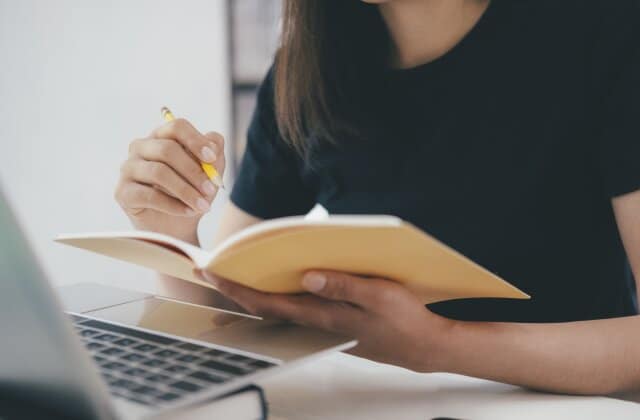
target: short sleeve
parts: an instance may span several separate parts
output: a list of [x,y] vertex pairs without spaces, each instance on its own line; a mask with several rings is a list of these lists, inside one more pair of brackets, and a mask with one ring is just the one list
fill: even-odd
[[315,205],[314,195],[310,189],[304,185],[302,174],[302,160],[298,153],[283,141],[277,128],[274,108],[273,69],[269,72],[259,88],[256,107],[248,130],[247,143],[236,180],[231,193],[231,201],[239,208],[256,217],[264,219],[305,214]]
[[598,159],[602,173],[602,179],[606,194],[610,197],[620,196],[640,189],[640,19],[640,12],[637,1],[626,3],[628,9],[625,17],[616,19],[615,26],[610,28],[607,54],[603,54],[607,59],[604,64],[609,67],[607,81],[608,87],[604,94],[603,126],[597,150],[599,155]]

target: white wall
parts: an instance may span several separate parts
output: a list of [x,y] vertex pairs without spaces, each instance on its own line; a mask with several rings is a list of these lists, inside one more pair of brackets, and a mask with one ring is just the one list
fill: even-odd
[[[114,201],[113,194],[121,162],[125,159],[129,140],[148,134],[160,121],[159,108],[166,103],[177,114],[191,119],[199,129],[227,133],[229,125],[226,17],[225,0],[56,0],[0,0],[0,183],[9,195],[36,250],[55,283],[62,284],[88,280],[153,291],[154,278],[145,270],[56,244],[51,241],[58,233],[130,228],[128,221]],[[217,204],[203,222],[201,237],[205,246],[210,243],[217,208],[228,197],[218,197]]]

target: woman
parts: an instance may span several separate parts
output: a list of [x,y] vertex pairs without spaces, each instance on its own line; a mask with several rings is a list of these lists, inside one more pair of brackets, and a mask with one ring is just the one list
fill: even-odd
[[[344,273],[308,272],[301,281],[309,294],[297,296],[269,295],[235,285],[223,279],[209,278],[221,292],[252,312],[351,335],[358,339],[357,355],[423,372],[448,371],[551,391],[581,394],[606,394],[640,387],[640,341],[634,277],[640,274],[640,141],[640,24],[639,3],[633,0],[537,0],[382,0],[362,2],[354,0],[313,1],[285,0],[282,42],[274,66],[261,87],[242,166],[221,224],[220,238],[265,218],[305,213],[318,201],[333,213],[394,214],[417,225],[534,296],[529,302],[486,299],[439,303],[426,308],[402,286],[385,279],[362,278]],[[197,243],[196,226],[216,192],[185,148],[199,159],[224,167],[223,138],[215,133],[203,135],[184,120],[158,127],[147,139],[133,141],[116,196],[136,227],[163,232]]]

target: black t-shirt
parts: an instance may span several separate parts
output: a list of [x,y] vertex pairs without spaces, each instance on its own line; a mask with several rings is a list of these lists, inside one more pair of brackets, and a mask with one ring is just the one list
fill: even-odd
[[474,29],[450,52],[433,62],[410,69],[388,71],[370,99],[380,113],[371,124],[377,133],[364,140],[339,139],[337,146],[321,141],[314,146],[309,162],[301,158],[280,139],[274,117],[272,75],[268,75],[261,87],[242,165],[232,193],[232,201],[243,210],[262,219],[306,213],[317,201],[334,214],[392,214],[407,220],[533,296],[531,300],[473,299],[430,304],[433,311],[456,319],[537,322],[570,321],[636,315],[635,288],[612,209],[611,198],[640,189],[640,3],[635,0],[494,0]]

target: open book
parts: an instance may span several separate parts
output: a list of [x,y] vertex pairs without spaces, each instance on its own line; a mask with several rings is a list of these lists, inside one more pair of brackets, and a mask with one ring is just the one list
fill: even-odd
[[527,299],[528,295],[412,225],[392,216],[341,215],[316,218],[297,216],[264,221],[239,231],[209,252],[166,235],[142,231],[75,234],[59,236],[56,240],[61,243],[88,250],[139,265],[210,288],[214,287],[198,279],[193,273],[194,268],[205,269],[219,276],[262,291],[278,293],[302,293],[301,279],[304,272],[311,269],[325,269],[390,279],[404,284],[426,303],[452,299],[485,297]]

